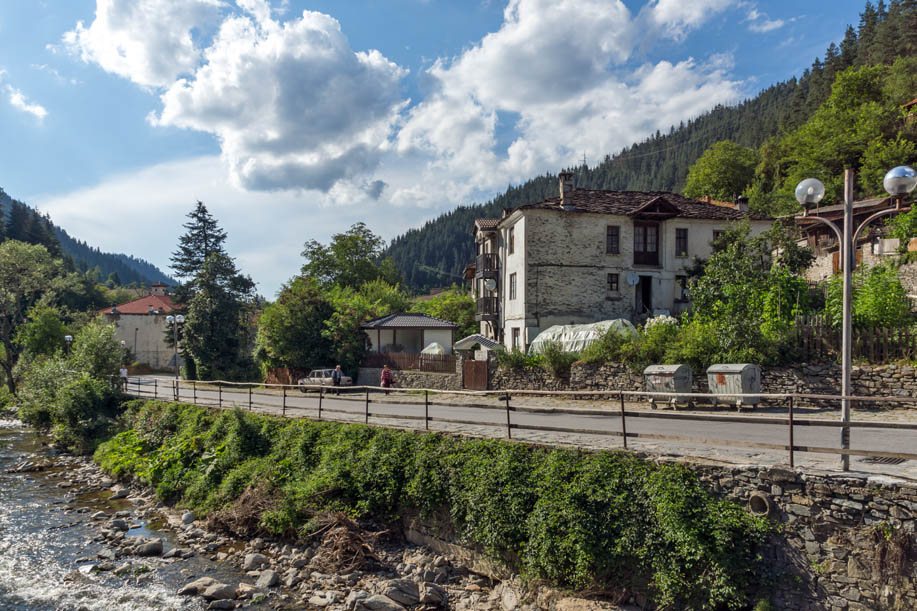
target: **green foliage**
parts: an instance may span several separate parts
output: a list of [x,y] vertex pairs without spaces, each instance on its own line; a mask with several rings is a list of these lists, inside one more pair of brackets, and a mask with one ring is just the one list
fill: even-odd
[[543,366],[556,377],[564,377],[569,376],[572,364],[579,359],[579,354],[575,352],[565,352],[561,343],[556,341],[544,343],[540,354]]
[[610,328],[582,351],[580,357],[583,362],[590,363],[600,363],[620,360],[624,345],[631,340],[627,336],[618,332],[614,328]]
[[308,278],[296,277],[283,286],[275,302],[266,306],[258,320],[255,348],[255,358],[261,365],[263,374],[268,369],[283,367],[306,369],[325,366],[332,348],[331,344],[322,334],[325,328],[325,322],[333,312],[332,306],[322,293],[316,281]]
[[862,164],[859,171],[858,180],[865,193],[876,194],[885,194],[883,183],[884,175],[894,167],[914,162],[917,157],[917,144],[912,140],[906,139],[899,133],[894,139],[878,137],[868,144],[861,158]]
[[689,197],[702,198],[706,196],[723,201],[732,201],[734,197],[741,195],[753,180],[755,169],[759,161],[757,152],[751,148],[740,146],[729,140],[724,140],[716,143],[704,152],[688,170],[684,194]]
[[460,326],[456,331],[456,338],[460,339],[479,332],[479,324],[475,319],[476,308],[474,299],[466,293],[458,285],[453,285],[451,288],[438,294],[431,299],[415,302],[411,307],[410,311],[423,313],[455,323]]
[[51,409],[52,432],[59,443],[71,451],[80,454],[91,452],[114,423],[113,417],[117,414],[117,393],[108,382],[92,377],[88,373],[83,373],[62,386],[57,392],[56,403]]
[[105,323],[100,320],[94,320],[82,328],[76,335],[74,339],[69,362],[71,368],[103,381],[110,386],[116,386],[119,382],[118,378],[121,359],[121,349],[114,325]]
[[252,339],[251,313],[254,305],[253,296],[254,284],[251,279],[240,274],[233,261],[227,255],[211,254],[190,285],[192,295],[187,307],[180,345],[194,361],[198,377],[207,380],[224,379],[224,380],[255,378],[250,354]]
[[30,309],[28,316],[28,321],[19,328],[16,339],[18,344],[22,347],[25,354],[32,358],[40,356],[50,356],[62,350],[64,336],[69,333],[62,320],[61,312],[58,308],[45,304],[37,304]]
[[183,226],[186,231],[179,239],[178,249],[172,255],[170,261],[177,278],[190,280],[197,276],[204,268],[205,263],[211,255],[228,256],[225,250],[224,245],[227,235],[201,201],[198,201],[194,209],[187,216],[189,220]]
[[372,232],[364,223],[360,222],[353,225],[347,232],[333,235],[329,245],[325,246],[314,240],[306,242],[302,255],[306,260],[301,271],[302,275],[313,278],[325,287],[337,286],[358,289],[365,283],[375,280],[384,280],[390,284],[398,284],[399,275],[390,259],[384,256],[385,244],[384,240]]
[[[853,275],[851,316],[853,325],[860,328],[880,327],[905,327],[911,324],[910,300],[900,280],[896,266],[892,261],[866,269],[859,268]],[[829,282],[828,296],[825,310],[829,321],[833,326],[840,327],[842,323],[843,283],[843,275],[836,275]]]
[[205,514],[231,505],[246,490],[258,488],[275,502],[261,517],[260,528],[266,534],[308,537],[315,510],[340,510],[359,518],[397,520],[405,511],[452,522],[446,525],[466,544],[479,546],[495,559],[512,561],[529,578],[585,590],[620,589],[646,595],[658,608],[742,608],[754,586],[759,561],[754,553],[770,527],[732,503],[716,500],[687,468],[674,465],[659,465],[619,452],[588,453],[567,449],[546,450],[494,440],[464,440],[436,434],[418,434],[356,425],[280,419],[237,411],[217,413],[187,405],[134,401],[127,405],[122,424],[131,428],[100,445],[94,457],[105,470],[122,477],[135,476],[155,487],[162,498],[177,501]]
[[499,350],[494,352],[497,362],[499,366],[511,369],[530,369],[541,366],[544,361],[542,355],[538,354],[529,354],[516,348],[509,350]]
[[888,231],[888,236],[899,240],[898,252],[903,254],[907,252],[908,245],[911,239],[917,236],[917,206],[913,206],[909,211],[899,214],[887,219],[886,224]]

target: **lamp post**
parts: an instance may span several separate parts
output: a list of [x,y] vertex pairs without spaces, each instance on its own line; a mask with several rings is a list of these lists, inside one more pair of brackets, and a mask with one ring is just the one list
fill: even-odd
[[[855,265],[854,248],[860,232],[872,221],[883,216],[887,216],[901,211],[901,199],[917,187],[917,172],[907,166],[898,166],[887,172],[883,182],[884,188],[895,200],[895,207],[874,213],[853,229],[853,193],[854,173],[852,169],[845,169],[844,192],[844,220],[842,228],[824,218],[807,216],[807,205],[817,204],[824,197],[825,191],[824,185],[818,179],[810,178],[801,181],[796,187],[795,196],[805,210],[804,217],[827,225],[835,233],[842,253],[843,275],[841,385],[841,422],[846,425],[850,420],[850,403],[849,399],[851,382],[852,314],[851,310],[852,294],[852,272]],[[849,426],[841,426],[841,449],[849,449]],[[849,471],[849,455],[841,454],[842,470]]]
[[73,336],[68,334],[64,336],[65,346],[65,354],[68,358],[69,356],[69,352],[71,343],[73,339]]
[[166,317],[167,324],[171,325],[173,330],[173,339],[174,357],[175,369],[176,391],[176,396],[178,392],[178,385],[180,377],[180,371],[177,354],[178,339],[177,335],[178,325],[184,322],[184,317],[180,314],[176,316],[170,315]]

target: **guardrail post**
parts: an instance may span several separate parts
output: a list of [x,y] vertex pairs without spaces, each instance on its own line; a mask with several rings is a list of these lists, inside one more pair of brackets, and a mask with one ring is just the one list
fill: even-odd
[[368,387],[365,392],[365,424],[368,424],[369,414],[369,392]]
[[286,386],[284,385],[282,389],[283,390],[282,395],[282,417],[285,417],[286,412],[286,408],[287,390]]
[[154,378],[154,399],[158,399],[158,379]]
[[624,449],[627,449],[627,436],[625,414],[625,404],[623,392],[619,392],[620,402],[621,426],[623,445]]
[[218,404],[219,408],[222,408],[222,389],[221,382],[217,381],[218,389]]
[[323,392],[323,386],[320,386],[320,393],[318,407],[318,420],[321,420],[322,416],[322,412]]
[[248,405],[249,411],[252,411],[252,389],[250,385],[248,388]]
[[197,405],[196,400],[196,381],[192,381],[193,397],[193,403],[195,406]]
[[511,432],[510,409],[510,396],[508,392],[504,397],[506,409],[506,415],[507,437],[508,439],[512,439]]
[[794,468],[794,426],[793,422],[794,414],[794,406],[793,397],[791,394],[789,397],[788,413],[789,423],[789,464],[791,468]]
[[426,390],[424,391],[425,397],[425,430],[429,430],[429,400],[428,391]]
[[[849,425],[850,419],[850,414],[854,400],[848,399],[844,399],[842,402],[842,416],[841,439],[841,446],[842,450],[849,450],[850,446],[850,429]],[[842,471],[849,471],[850,454],[842,454]]]

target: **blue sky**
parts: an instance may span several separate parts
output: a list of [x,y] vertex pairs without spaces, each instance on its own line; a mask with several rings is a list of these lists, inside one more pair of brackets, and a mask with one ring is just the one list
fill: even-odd
[[302,242],[313,238],[323,241],[361,219],[387,239],[461,203],[483,201],[512,183],[577,162],[585,153],[589,162],[718,104],[736,102],[775,82],[798,74],[857,18],[864,2],[840,0],[799,2],[735,0],[513,0],[509,1],[362,0],[308,2],[299,0],[10,0],[0,5],[0,186],[11,195],[39,207],[73,235],[105,250],[127,252],[166,267],[185,216],[197,199],[203,200],[229,232],[229,249],[267,297],[299,269]]

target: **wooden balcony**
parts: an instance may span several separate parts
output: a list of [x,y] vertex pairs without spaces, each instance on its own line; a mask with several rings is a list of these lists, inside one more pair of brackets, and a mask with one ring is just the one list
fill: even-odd
[[497,253],[485,253],[476,256],[475,278],[497,278],[499,274],[499,259]]
[[499,316],[499,301],[497,297],[481,297],[476,300],[476,321],[497,321]]

